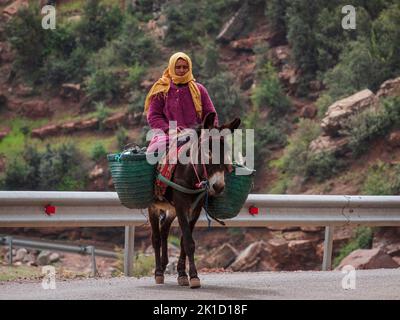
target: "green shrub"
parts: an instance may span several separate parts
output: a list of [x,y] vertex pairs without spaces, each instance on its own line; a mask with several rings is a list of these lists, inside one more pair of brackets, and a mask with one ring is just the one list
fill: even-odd
[[260,109],[266,108],[270,108],[270,117],[275,119],[280,117],[288,113],[291,106],[290,101],[287,96],[283,92],[277,74],[274,68],[269,61],[264,67],[260,75],[261,76],[260,83],[256,87],[252,93],[252,98],[253,104],[257,105]]
[[371,248],[372,244],[373,236],[373,232],[372,228],[368,227],[359,227],[356,231],[356,235],[350,242],[340,249],[338,256],[334,258],[333,265],[334,268],[338,266],[343,259],[355,250],[360,249],[367,249]]
[[117,5],[110,7],[102,4],[97,0],[89,0],[85,2],[84,13],[78,24],[77,28],[78,40],[81,45],[91,51],[97,50],[104,46],[106,42],[116,38],[121,31],[123,20],[123,16],[121,11]]
[[97,102],[99,103],[95,103],[96,113],[96,118],[98,119],[99,123],[99,130],[102,131],[104,130],[104,120],[111,115],[111,110],[108,108],[106,106],[103,102]]
[[387,164],[380,161],[370,167],[367,173],[366,178],[361,188],[362,194],[369,195],[396,195],[400,194],[400,165],[393,165]]
[[371,109],[366,110],[351,117],[345,125],[342,133],[349,136],[349,145],[352,150],[355,157],[357,157],[365,152],[368,148],[371,141],[388,133],[391,129],[399,126],[400,122],[400,100],[399,96],[394,98],[388,98],[382,101],[383,107],[377,110]]
[[93,147],[91,151],[91,158],[93,161],[98,162],[99,160],[104,159],[106,158],[107,152],[104,146],[101,142],[96,142]]
[[307,173],[307,163],[310,156],[309,145],[313,140],[319,136],[321,130],[319,125],[311,120],[307,119],[301,119],[299,123],[298,128],[295,134],[289,139],[289,143],[286,149],[280,166],[282,171],[290,176],[300,175],[301,176],[305,176]]
[[318,111],[318,118],[322,119],[323,118],[325,117],[325,113],[328,111],[328,107],[332,104],[334,103],[334,101],[330,95],[326,93],[322,95],[321,95],[316,102],[316,104]]
[[137,18],[133,16],[126,16],[122,30],[118,37],[110,43],[115,49],[116,56],[121,63],[131,66],[137,63],[141,65],[145,65],[154,61],[158,51],[159,51],[153,39],[144,33],[140,27]]
[[232,74],[228,72],[220,72],[222,73],[217,73],[214,77],[207,79],[204,84],[212,100],[216,110],[217,110],[219,121],[221,124],[232,120],[236,117],[240,117],[242,113],[243,109],[242,104],[242,100],[239,94],[239,90],[233,84],[234,80]]
[[329,178],[338,173],[342,166],[342,162],[340,159],[336,159],[332,153],[326,152],[319,152],[321,153],[313,154],[309,155],[307,161],[306,165],[305,178],[310,178],[314,177],[317,182],[321,182]]
[[136,63],[131,67],[129,69],[128,81],[131,88],[135,89],[139,89],[142,79],[146,71],[146,69],[142,64],[141,66],[138,62],[134,62]]
[[134,114],[139,112],[143,112],[144,108],[144,105],[146,94],[145,92],[137,90],[135,90],[131,92],[130,100],[129,98],[128,112]]
[[40,9],[36,6],[28,6],[30,7],[20,9],[16,15],[6,26],[6,32],[8,40],[16,52],[16,59],[15,63],[20,71],[31,79],[35,80],[39,77],[38,70],[42,67],[44,59],[48,53],[47,42],[49,32],[41,27],[41,21],[42,17],[38,13]]
[[98,69],[94,73],[90,75],[86,82],[86,91],[90,100],[95,101],[108,100],[115,99],[119,91],[119,84],[118,80],[111,70],[106,70]]

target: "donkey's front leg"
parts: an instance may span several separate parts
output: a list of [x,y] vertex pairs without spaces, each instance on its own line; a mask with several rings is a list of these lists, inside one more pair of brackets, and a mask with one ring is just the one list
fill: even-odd
[[182,233],[183,243],[184,249],[189,261],[189,265],[190,287],[193,288],[200,288],[200,280],[198,277],[197,270],[195,264],[194,257],[195,247],[195,243],[192,236],[192,231],[189,224],[187,217],[183,208],[176,208],[176,212]]
[[149,219],[151,224],[152,230],[152,244],[154,249],[155,257],[155,280],[156,284],[163,284],[164,282],[164,273],[162,269],[161,262],[160,250],[161,242],[160,232],[159,219],[158,210],[149,208]]

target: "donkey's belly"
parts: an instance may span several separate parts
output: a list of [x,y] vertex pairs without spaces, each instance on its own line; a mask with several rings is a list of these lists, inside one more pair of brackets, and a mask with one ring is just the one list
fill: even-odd
[[166,201],[156,201],[151,205],[155,208],[159,210],[163,210],[163,211],[167,212],[167,216],[173,218],[171,217],[175,217],[176,215],[175,207]]

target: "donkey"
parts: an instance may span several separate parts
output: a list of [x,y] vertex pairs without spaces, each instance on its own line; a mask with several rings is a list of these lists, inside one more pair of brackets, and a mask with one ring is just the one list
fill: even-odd
[[[164,274],[168,261],[168,245],[167,241],[171,225],[177,216],[181,232],[180,251],[180,255],[177,266],[178,278],[178,284],[181,286],[190,286],[190,288],[200,288],[200,282],[194,260],[195,246],[192,233],[205,201],[204,197],[193,207],[197,195],[184,193],[168,186],[162,201],[155,201],[148,209],[150,222],[152,229],[152,243],[155,254],[155,271],[154,275],[156,284],[164,284]],[[196,165],[191,163],[187,164],[177,163],[171,181],[181,186],[192,189],[198,188],[199,176],[204,180],[208,180],[209,192],[210,197],[220,194],[224,189],[225,184],[224,177],[225,172],[232,172],[232,165],[223,163],[214,165],[211,157],[207,164],[202,165],[199,160]],[[230,129],[232,133],[239,126],[241,121],[238,117],[231,122],[218,127],[214,127],[215,113],[209,113],[205,118],[200,126],[196,130],[198,137],[201,137],[201,130],[206,128],[210,130],[214,128],[219,130]],[[224,159],[224,149],[223,136],[221,138],[219,159]],[[211,146],[211,137],[209,143],[207,143],[209,156],[212,157]],[[188,257],[189,263],[189,279],[186,271],[186,257]]]

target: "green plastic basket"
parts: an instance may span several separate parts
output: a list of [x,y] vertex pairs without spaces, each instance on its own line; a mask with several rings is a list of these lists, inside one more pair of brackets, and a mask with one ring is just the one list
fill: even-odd
[[[222,194],[216,197],[210,197],[208,208],[209,214],[218,219],[230,219],[237,216],[244,204],[253,185],[255,171],[244,166],[234,165],[234,170],[225,176],[225,188]],[[248,173],[247,175],[237,175],[235,169],[240,167]]]
[[131,209],[147,208],[153,201],[154,197],[154,186],[156,171],[156,165],[149,164],[144,153],[125,153],[113,154],[109,154],[107,157],[114,185],[117,193],[122,205]]

